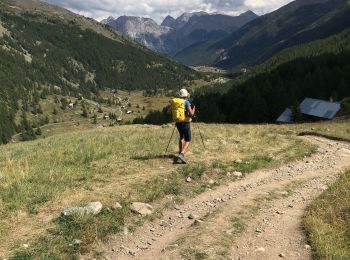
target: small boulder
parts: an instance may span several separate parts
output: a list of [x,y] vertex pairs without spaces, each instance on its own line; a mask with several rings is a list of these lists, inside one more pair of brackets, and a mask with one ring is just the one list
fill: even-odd
[[242,162],[242,160],[240,159],[236,159],[234,162],[238,164],[241,164]]
[[240,172],[235,172],[232,174],[236,177],[241,177],[244,175]]
[[143,216],[152,214],[153,212],[153,207],[149,204],[138,202],[133,202],[130,208],[133,212],[137,213]]
[[93,203],[89,203],[86,207],[84,207],[86,214],[89,214],[96,215],[100,213],[102,209],[102,203],[100,202],[91,202]]
[[305,249],[310,250],[311,250],[311,246],[307,244],[305,245]]
[[191,182],[192,180],[191,176],[190,178],[189,176],[186,180],[186,182]]
[[74,207],[68,208],[63,210],[61,214],[64,216],[81,215],[87,214],[96,215],[100,213],[102,209],[102,203],[100,202],[91,202],[93,203],[89,203],[87,206],[83,207]]
[[118,209],[122,209],[122,207],[120,203],[118,202],[116,202],[112,207],[112,209],[117,210]]
[[82,244],[84,242],[78,239],[74,239],[73,242],[73,244],[78,245]]
[[211,179],[210,179],[208,183],[210,184],[208,185],[214,185],[215,183],[215,181]]

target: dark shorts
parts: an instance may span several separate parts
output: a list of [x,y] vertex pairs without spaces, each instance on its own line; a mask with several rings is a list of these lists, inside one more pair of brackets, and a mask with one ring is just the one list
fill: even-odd
[[186,122],[178,122],[177,121],[176,126],[180,135],[180,140],[184,140],[183,139],[187,142],[190,142],[191,140],[191,128],[190,123]]

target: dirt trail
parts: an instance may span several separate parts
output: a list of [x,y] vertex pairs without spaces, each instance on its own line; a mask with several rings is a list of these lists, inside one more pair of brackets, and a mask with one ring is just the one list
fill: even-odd
[[[124,235],[117,235],[111,238],[107,244],[102,245],[98,250],[104,250],[106,259],[198,259],[202,258],[217,259],[311,259],[311,250],[306,243],[305,236],[302,226],[302,217],[307,206],[336,179],[338,173],[350,167],[350,144],[332,141],[323,138],[307,136],[302,138],[319,145],[317,152],[308,158],[282,166],[276,169],[259,171],[253,173],[238,181],[221,186],[214,190],[207,191],[194,198],[187,200],[184,204],[165,212],[162,218],[151,223],[147,223],[132,234]],[[188,218],[191,213],[195,219]]]

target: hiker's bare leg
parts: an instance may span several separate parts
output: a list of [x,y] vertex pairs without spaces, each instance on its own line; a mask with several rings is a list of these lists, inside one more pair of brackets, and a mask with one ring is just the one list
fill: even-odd
[[191,142],[184,142],[184,144],[183,144],[181,153],[185,154],[189,147],[190,143]]
[[182,139],[180,139],[179,142],[179,154],[182,152],[184,144],[184,140]]

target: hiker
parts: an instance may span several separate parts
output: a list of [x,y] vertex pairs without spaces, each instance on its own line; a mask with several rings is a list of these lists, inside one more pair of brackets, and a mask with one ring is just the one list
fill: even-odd
[[179,93],[180,98],[175,98],[171,100],[171,104],[169,108],[169,112],[171,112],[173,120],[176,122],[176,126],[180,136],[179,141],[179,154],[177,158],[183,163],[187,163],[185,159],[185,154],[189,147],[191,140],[191,127],[190,123],[192,120],[192,118],[195,114],[195,106],[190,103],[189,99],[190,95],[186,89],[181,89]]

